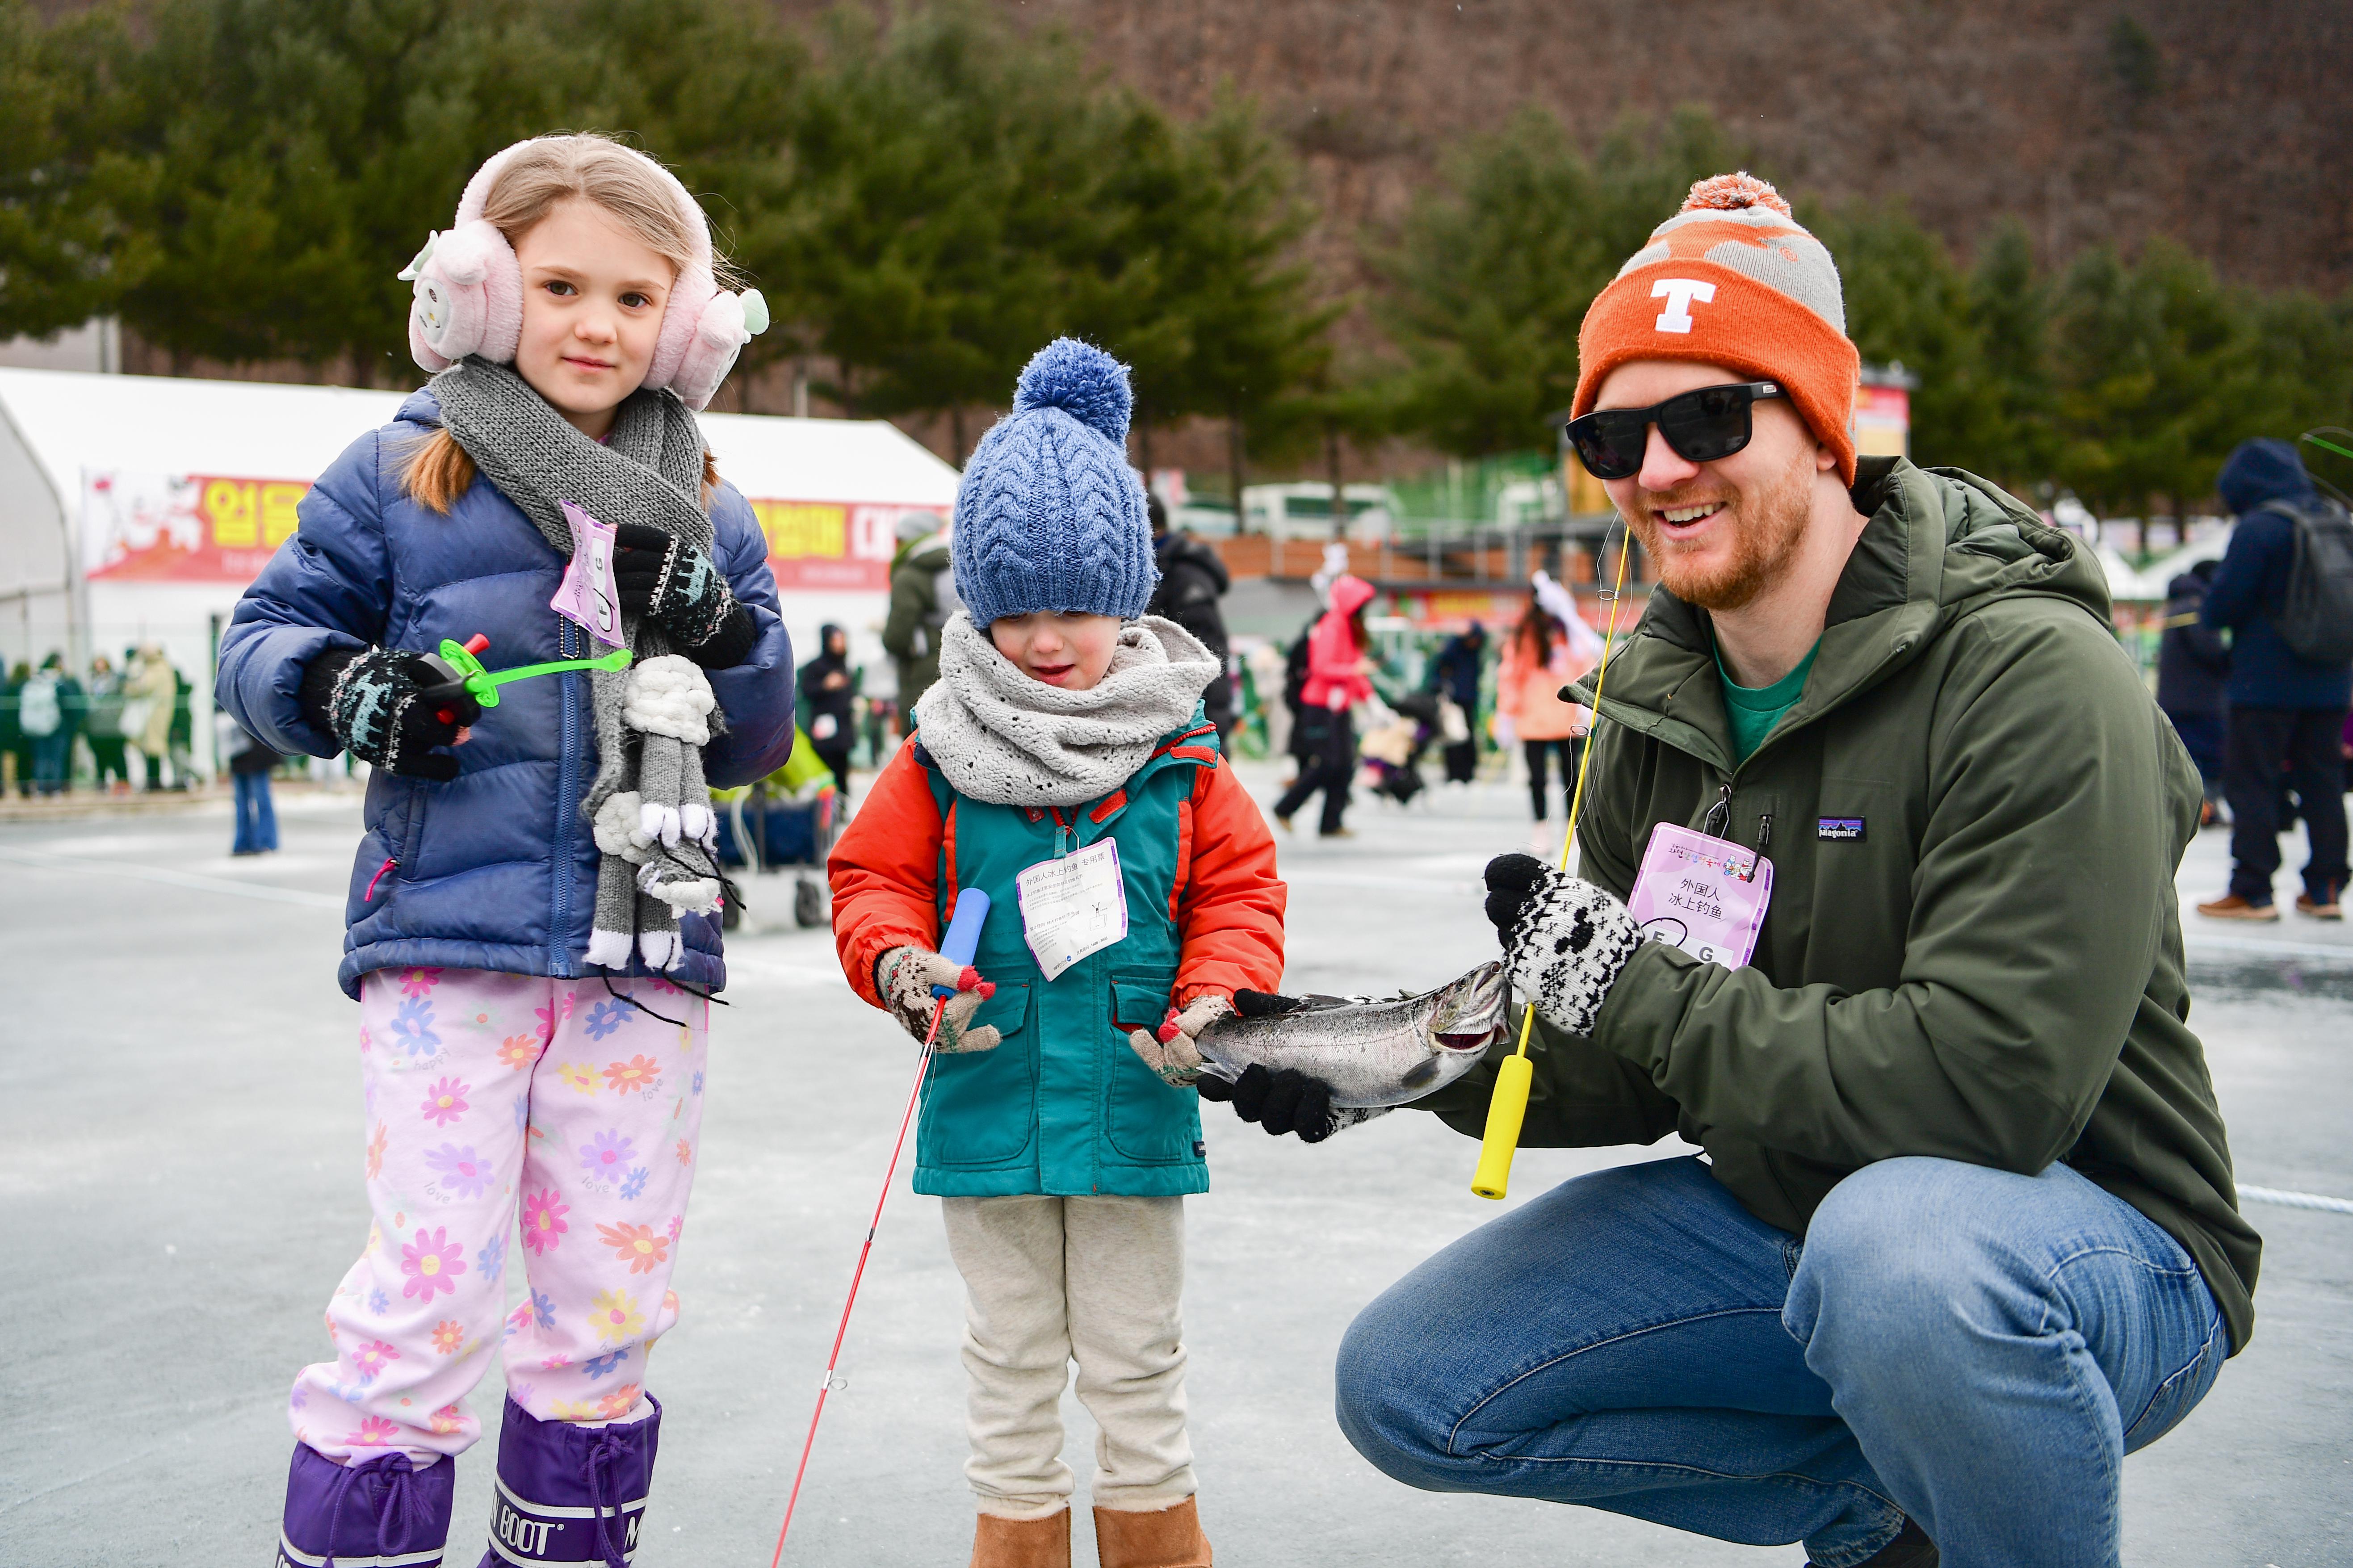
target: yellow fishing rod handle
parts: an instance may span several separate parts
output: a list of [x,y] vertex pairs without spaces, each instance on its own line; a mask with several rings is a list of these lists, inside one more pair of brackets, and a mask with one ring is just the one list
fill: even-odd
[[1480,1155],[1471,1188],[1474,1194],[1492,1200],[1504,1199],[1532,1088],[1533,1062],[1525,1055],[1514,1054],[1503,1060],[1493,1091]]
[[[1472,1189],[1475,1195],[1499,1201],[1507,1194],[1509,1178],[1532,1089],[1533,1065],[1527,1055],[1535,1012],[1532,1003],[1525,1008],[1517,1049],[1501,1064],[1493,1093]],[[1613,650],[1624,586],[1629,551],[1621,542],[1614,588],[1610,596],[1612,607],[1596,680],[1594,706],[1567,821],[1558,869],[1565,874],[1575,840],[1588,772],[1594,753],[1600,714],[1599,702]]]

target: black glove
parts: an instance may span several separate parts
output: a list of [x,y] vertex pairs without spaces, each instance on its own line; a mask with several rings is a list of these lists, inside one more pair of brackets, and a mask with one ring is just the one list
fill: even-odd
[[479,721],[481,708],[460,682],[444,680],[440,672],[417,655],[381,647],[364,650],[332,649],[315,658],[304,670],[300,700],[307,719],[330,731],[355,756],[396,775],[446,783],[458,775],[458,759],[436,748],[455,746],[459,730]]
[[613,565],[616,588],[624,612],[658,622],[686,655],[706,668],[726,668],[742,662],[757,639],[757,627],[749,611],[734,599],[725,578],[708,552],[663,531],[642,524],[617,524]]
[[1295,1132],[1303,1143],[1320,1143],[1338,1129],[1327,1085],[1311,1076],[1289,1068],[1271,1070],[1261,1065],[1250,1065],[1231,1085],[1205,1072],[1197,1085],[1204,1099],[1230,1101],[1240,1119],[1257,1123],[1271,1136]]
[[[1233,1082],[1204,1071],[1195,1084],[1201,1100],[1232,1103],[1241,1120],[1257,1122],[1271,1136],[1295,1132],[1303,1143],[1319,1143],[1339,1131],[1387,1114],[1388,1108],[1334,1108],[1328,1085],[1306,1073],[1251,1065]],[[1234,994],[1235,1014],[1243,1018],[1279,1016],[1306,1005],[1305,998],[1240,988]]]

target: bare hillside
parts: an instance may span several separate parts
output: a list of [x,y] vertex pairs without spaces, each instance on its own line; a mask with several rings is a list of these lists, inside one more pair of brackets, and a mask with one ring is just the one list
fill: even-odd
[[1059,23],[1082,38],[1110,72],[1181,110],[1198,110],[1226,81],[1258,100],[1304,158],[1327,216],[1319,258],[1335,282],[1354,270],[1354,233],[1392,220],[1457,136],[1497,126],[1523,100],[1549,105],[1588,143],[1621,116],[1703,102],[1753,143],[1759,170],[1824,198],[1904,198],[1916,216],[1965,250],[1999,214],[2024,218],[2053,260],[2108,237],[2128,245],[2162,232],[2211,258],[2235,281],[2335,290],[2353,282],[2353,6],[2337,0],[2246,0],[2226,6],[2174,0],[2084,5],[2050,0],[1792,0],[1783,5],[1596,0],[1033,0],[1003,7],[1029,24]]

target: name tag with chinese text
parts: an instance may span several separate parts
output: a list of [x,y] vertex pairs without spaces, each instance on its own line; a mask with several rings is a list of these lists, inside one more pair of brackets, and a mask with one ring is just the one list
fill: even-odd
[[1035,864],[1016,876],[1017,898],[1024,923],[1025,939],[1046,979],[1050,982],[1081,960],[1124,939],[1127,933],[1128,913],[1115,841],[1107,837],[1068,856]]
[[1735,970],[1748,963],[1754,952],[1770,900],[1773,863],[1755,850],[1679,825],[1662,822],[1655,826],[1627,904],[1647,937],[1665,941],[1697,958]]

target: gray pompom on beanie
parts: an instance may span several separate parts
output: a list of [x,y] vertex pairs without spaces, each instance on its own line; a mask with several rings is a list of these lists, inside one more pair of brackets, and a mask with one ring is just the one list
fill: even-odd
[[1018,377],[1013,411],[983,437],[962,477],[955,508],[952,561],[956,590],[976,626],[1038,611],[1094,613],[1131,619],[1143,614],[1157,581],[1144,483],[1126,460],[1124,445],[1133,405],[1127,369],[1103,350],[1063,337],[1039,351]]

